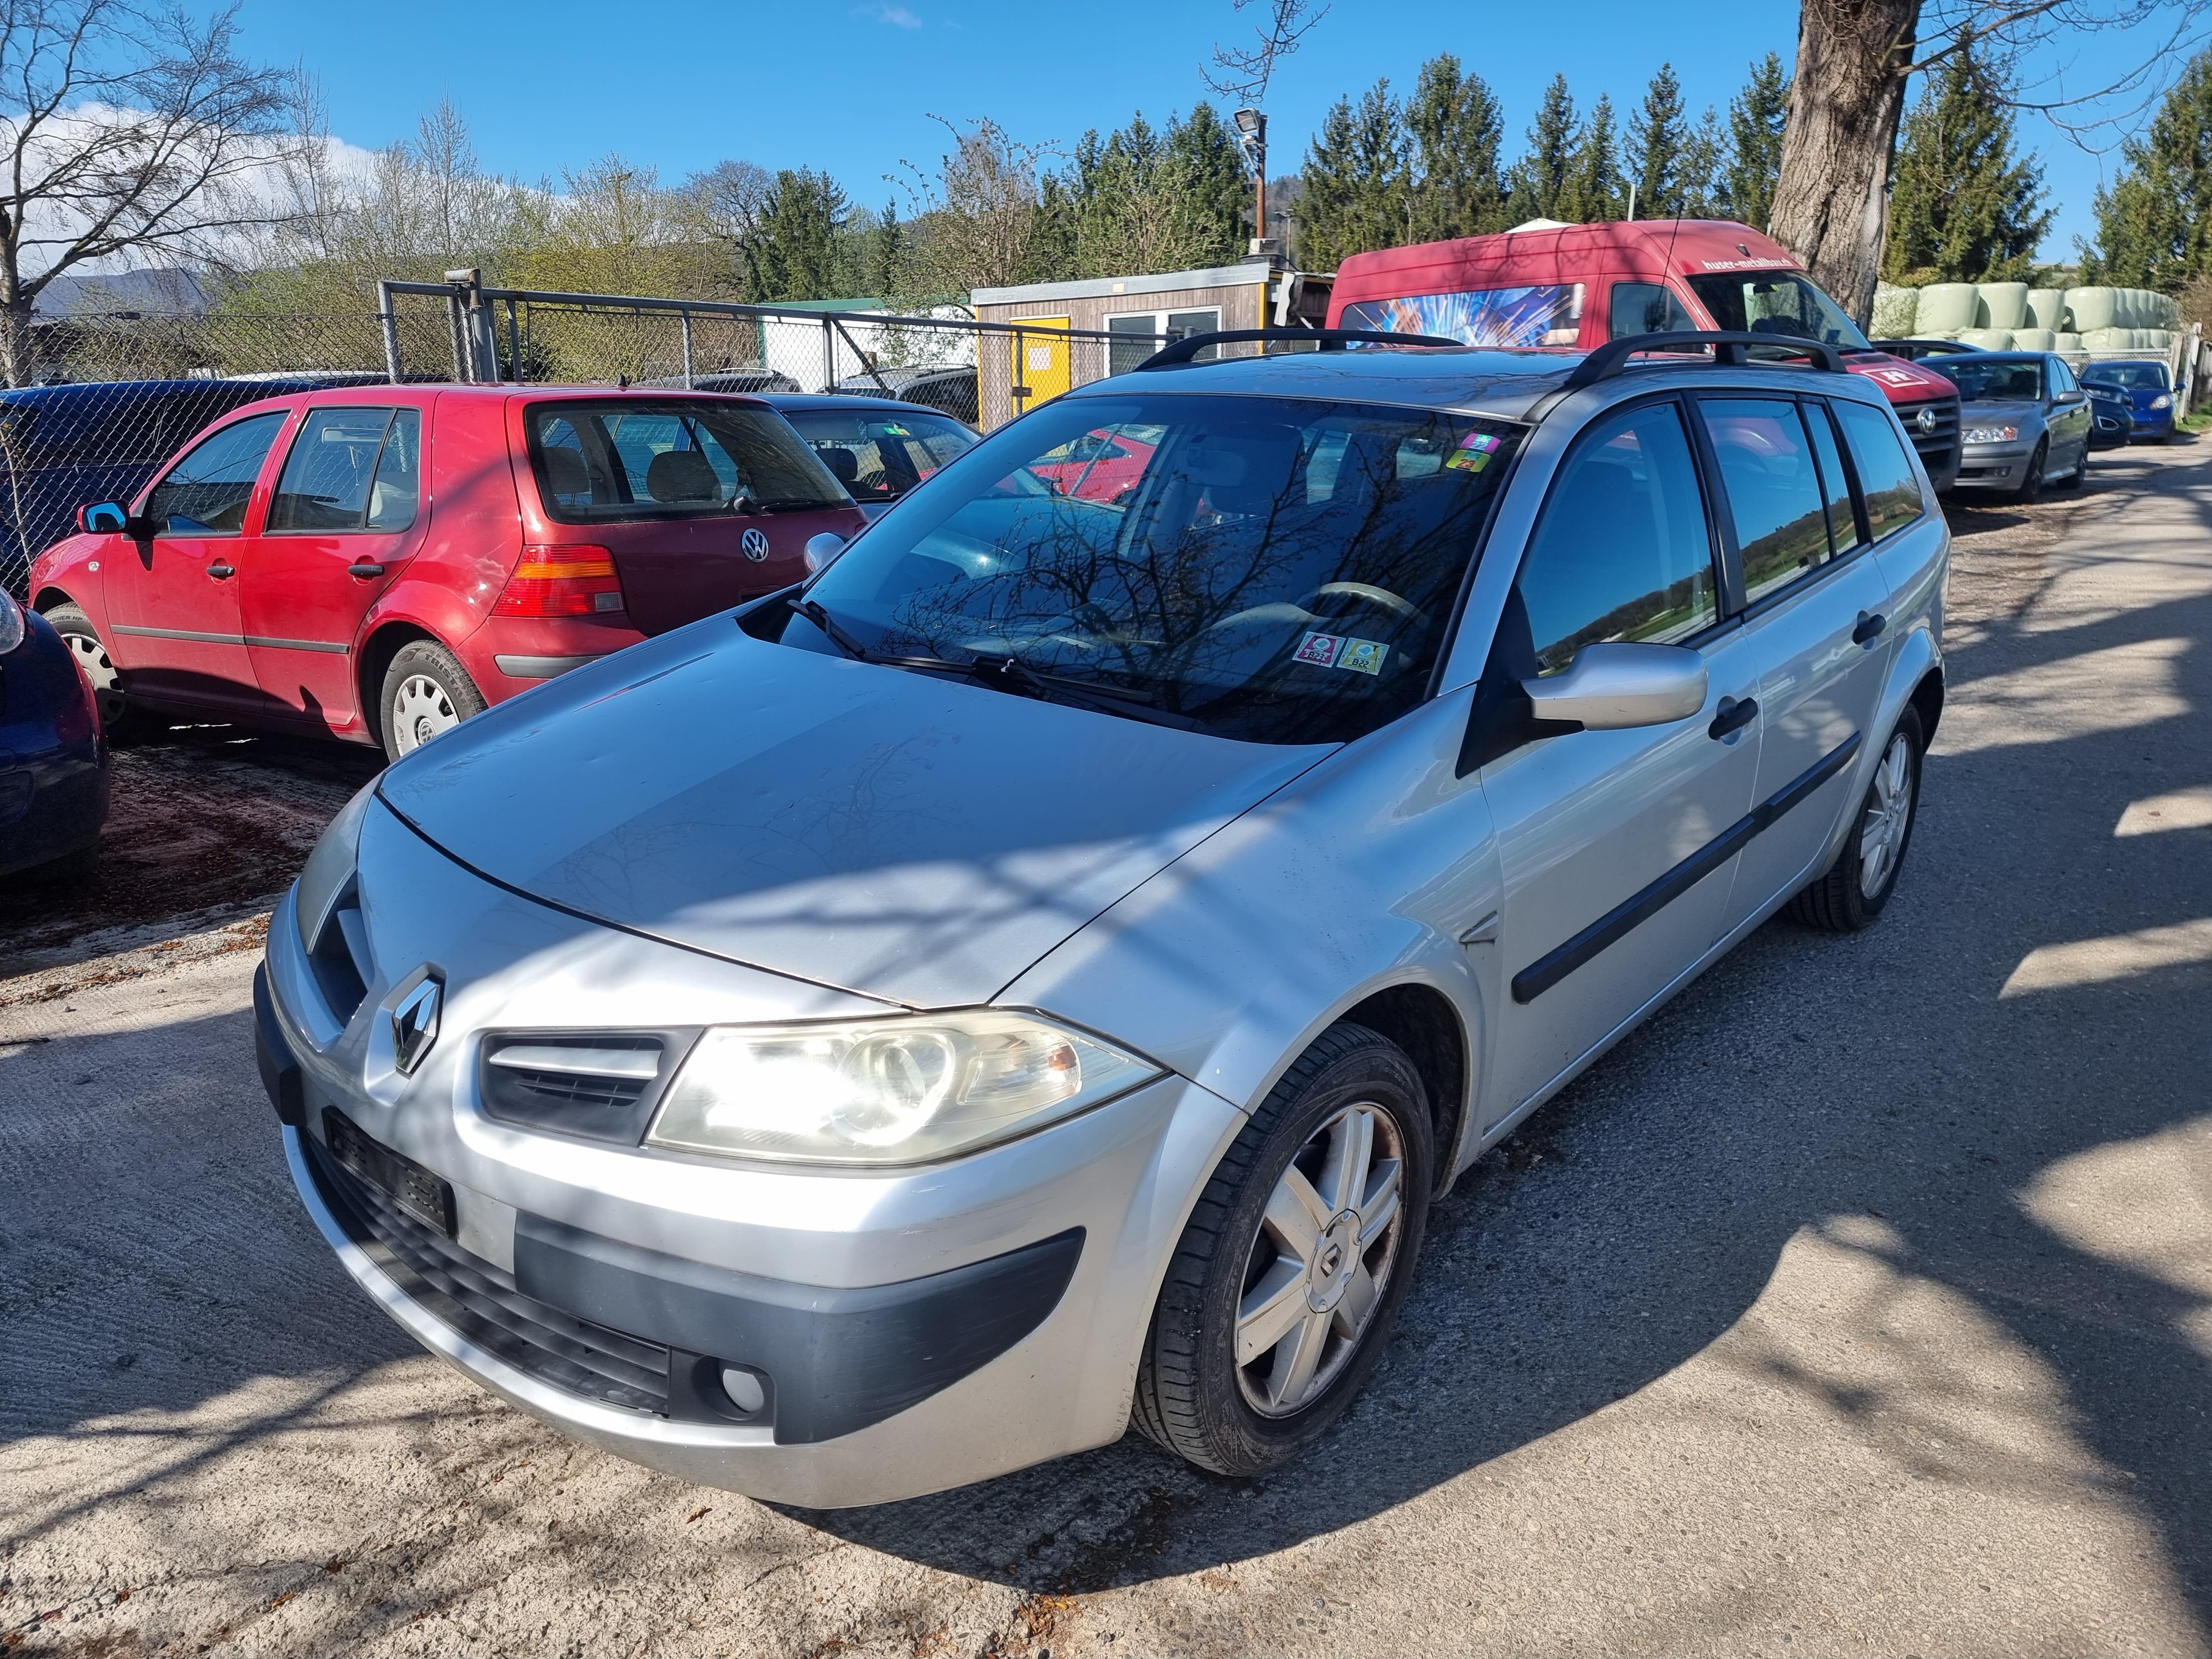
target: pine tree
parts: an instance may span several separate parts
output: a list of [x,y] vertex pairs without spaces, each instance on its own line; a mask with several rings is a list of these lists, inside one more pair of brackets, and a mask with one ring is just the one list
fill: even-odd
[[1040,252],[1058,276],[1093,276],[1145,274],[1225,264],[1242,252],[1248,181],[1240,149],[1212,106],[1201,101],[1185,117],[1171,118],[1163,131],[1137,112],[1128,125],[1102,139],[1095,129],[1078,142],[1066,168],[1043,179],[1040,199]]
[[1601,95],[1578,135],[1554,216],[1571,223],[1591,223],[1622,218],[1626,210],[1626,183],[1621,173],[1617,150],[1614,116],[1608,95]]
[[1718,213],[1762,231],[1766,231],[1781,164],[1782,146],[1790,98],[1790,80],[1778,55],[1771,52],[1752,66],[1749,82],[1730,105],[1727,149],[1715,205]]
[[1674,210],[1680,217],[1711,218],[1721,216],[1719,200],[1723,187],[1719,176],[1723,150],[1723,130],[1717,111],[1709,105],[1695,127],[1691,130],[1685,143],[1680,185]]
[[1638,218],[1679,217],[1689,192],[1689,147],[1692,138],[1678,80],[1669,63],[1663,63],[1650,82],[1642,104],[1632,118],[1627,139],[1627,169],[1635,184],[1634,209]]
[[847,271],[837,244],[852,211],[847,197],[828,174],[805,169],[780,171],[762,216],[758,241],[747,249],[747,293],[766,301],[842,297]]
[[1305,189],[1299,217],[1301,260],[1316,269],[1333,268],[1352,254],[1402,244],[1408,237],[1411,214],[1410,142],[1401,109],[1382,78],[1363,95],[1356,109],[1348,99],[1339,99],[1311,144],[1304,169]]
[[1415,177],[1412,192],[1411,237],[1418,242],[1493,233],[1510,225],[1506,193],[1499,175],[1499,154],[1503,139],[1503,111],[1488,86],[1478,75],[1462,72],[1458,58],[1445,52],[1423,64],[1404,115],[1412,142]]
[[1186,197],[1185,228],[1189,239],[1193,267],[1231,263],[1243,252],[1254,205],[1251,183],[1237,138],[1209,101],[1199,100],[1183,119],[1170,119],[1166,146],[1176,186]]
[[2032,155],[2015,159],[2008,90],[1967,32],[1923,87],[1921,98],[1905,121],[1895,167],[1881,276],[1889,282],[1911,286],[1941,282],[2016,281],[2025,276],[2055,213],[2044,206],[2040,165]]
[[2109,187],[2099,189],[2094,202],[2099,230],[2094,246],[2083,246],[2083,278],[2088,282],[2156,289],[2178,295],[2194,280],[2212,274],[2212,50],[2194,57],[2167,94],[2146,135],[2123,145],[2123,169]]
[[1574,155],[1577,127],[1575,107],[1564,75],[1557,75],[1547,88],[1534,124],[1528,131],[1527,152],[1510,171],[1510,218],[1517,223],[1540,218],[1556,218]]

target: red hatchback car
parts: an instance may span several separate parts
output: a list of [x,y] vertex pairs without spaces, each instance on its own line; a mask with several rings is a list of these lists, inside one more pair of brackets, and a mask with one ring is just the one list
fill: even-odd
[[482,708],[585,662],[801,579],[806,540],[826,531],[850,538],[865,520],[837,479],[774,409],[744,396],[515,387],[375,386],[297,394],[241,407],[198,436],[134,501],[80,509],[80,532],[40,554],[30,571],[32,604],[63,633],[93,681],[110,729],[135,708],[327,733],[402,754]]

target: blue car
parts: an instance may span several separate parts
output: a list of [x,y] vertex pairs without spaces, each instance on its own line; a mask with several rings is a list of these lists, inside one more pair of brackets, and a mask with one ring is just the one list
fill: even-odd
[[109,801],[109,759],[88,682],[77,666],[70,647],[51,623],[0,590],[0,878],[37,868],[64,878],[90,873]]
[[2100,385],[2118,389],[2130,399],[2134,422],[2133,439],[2170,442],[2173,437],[2176,399],[2166,362],[2156,360],[2094,362],[2081,372],[2085,387]]

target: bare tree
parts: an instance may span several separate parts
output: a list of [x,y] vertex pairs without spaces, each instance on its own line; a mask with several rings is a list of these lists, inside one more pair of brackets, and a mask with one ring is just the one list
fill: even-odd
[[910,212],[920,238],[915,266],[925,293],[933,297],[966,296],[975,288],[1007,285],[1027,276],[1040,237],[1039,179],[1041,158],[1051,153],[1043,146],[1019,144],[994,122],[985,118],[958,128],[943,117],[933,116],[954,139],[953,150],[941,156],[933,173],[908,161],[902,164]]
[[[1255,27],[1255,45],[1249,48],[1218,45],[1212,50],[1211,66],[1200,72],[1210,90],[1240,105],[1257,106],[1262,102],[1277,64],[1297,51],[1304,37],[1328,14],[1328,4],[1315,11],[1314,0],[1259,0],[1267,7],[1265,22]],[[1233,9],[1239,14],[1256,0],[1233,0]]]
[[191,253],[212,246],[225,234],[269,223],[273,211],[258,184],[271,163],[301,143],[296,114],[299,84],[284,71],[250,65],[237,54],[234,4],[199,22],[180,7],[125,0],[14,0],[0,10],[0,362],[9,385],[21,385],[31,372],[29,324],[39,293],[71,267],[155,251]]
[[2016,106],[2039,111],[2081,138],[2113,119],[2113,102],[2152,89],[2158,65],[2175,61],[2200,28],[2212,0],[1801,0],[1800,30],[1780,170],[1770,217],[1771,233],[1804,260],[1817,282],[1863,323],[1869,317],[1883,248],[1895,149],[1908,77],[1946,60],[1967,38],[2014,58],[2086,34],[2132,32],[2142,43],[2121,70],[2098,86],[2069,88],[2061,72],[2018,94]]

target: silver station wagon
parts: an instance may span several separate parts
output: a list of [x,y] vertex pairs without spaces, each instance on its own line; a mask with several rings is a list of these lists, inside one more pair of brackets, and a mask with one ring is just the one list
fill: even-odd
[[1766,335],[1638,337],[1579,358],[1326,333],[1304,352],[1192,362],[1208,336],[1042,406],[952,462],[795,588],[641,644],[486,712],[398,763],[336,820],[274,918],[256,1000],[262,1063],[301,1200],[349,1273],[424,1346],[509,1401],[586,1441],[685,1478],[808,1506],[877,1503],[973,1481],[1140,1431],[1203,1468],[1247,1474],[1281,1464],[1327,1431],[1371,1370],[1417,1269],[1428,1208],[1476,1158],[1670,995],[1778,909],[1838,932],[1870,924],[1893,894],[1911,831],[1923,750],[1940,714],[1947,527],[1889,405],[1826,347]]

